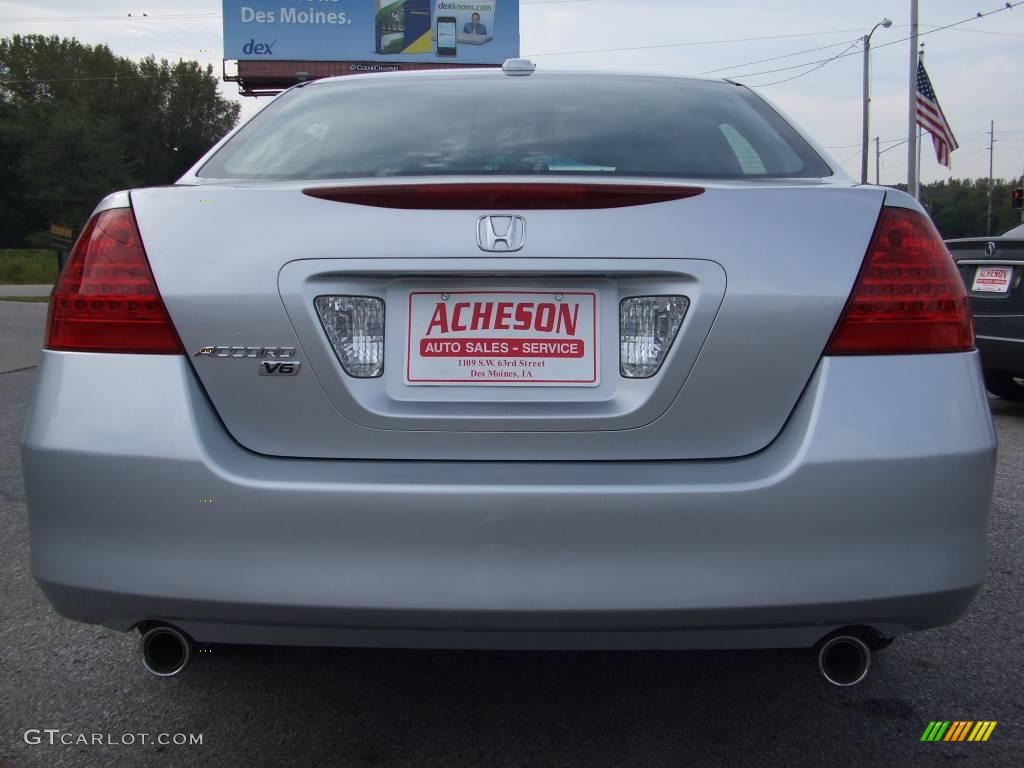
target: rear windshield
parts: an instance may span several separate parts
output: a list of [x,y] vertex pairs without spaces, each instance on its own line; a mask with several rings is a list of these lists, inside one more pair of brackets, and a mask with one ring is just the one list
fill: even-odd
[[354,76],[347,81],[317,83],[285,93],[239,132],[200,169],[200,177],[236,179],[324,179],[467,175],[552,175],[732,179],[757,178],[820,178],[833,174],[825,161],[773,110],[747,89],[724,83],[637,76],[606,77],[559,75],[518,77],[454,74],[440,77],[380,78]]

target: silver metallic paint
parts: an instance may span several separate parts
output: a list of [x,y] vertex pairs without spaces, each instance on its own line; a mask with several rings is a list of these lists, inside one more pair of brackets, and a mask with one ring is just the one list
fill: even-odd
[[[916,200],[896,191],[855,186],[840,170],[828,180],[711,183],[700,198],[620,213],[530,214],[530,244],[499,274],[482,259],[471,234],[475,213],[375,211],[305,198],[300,184],[201,181],[194,174],[205,158],[173,188],[130,192],[158,283],[187,348],[252,342],[301,346],[298,356],[313,369],[294,379],[254,378],[245,360],[191,360],[187,357],[43,352],[22,446],[35,578],[65,616],[121,629],[152,619],[172,622],[200,641],[389,646],[635,648],[808,646],[841,626],[867,623],[889,636],[950,622],[964,611],[984,577],[987,518],[994,472],[995,440],[976,354],[818,358],[851,287],[882,203],[921,210]],[[522,279],[580,272],[614,290],[651,280],[688,280],[710,316],[693,321],[670,362],[680,390],[659,419],[659,387],[568,404],[547,393],[483,413],[504,395],[464,394],[462,406],[494,421],[502,433],[474,432],[465,418],[445,431],[418,429],[445,409],[444,399],[407,393],[388,380],[384,396],[347,402],[318,351],[324,340],[305,329],[309,283],[377,280],[397,263],[424,272]],[[249,449],[350,458],[275,458]],[[129,205],[129,192],[106,197],[98,210]],[[393,269],[380,290],[398,290]],[[576,431],[548,431],[577,420]]]
[[[482,258],[475,239],[476,212],[378,209],[320,200],[301,194],[302,184],[269,184],[259,187],[156,188],[131,192],[142,237],[167,308],[187,348],[260,342],[296,346],[317,376],[298,376],[285,387],[254,387],[244,370],[198,358],[192,363],[228,429],[245,447],[270,455],[326,458],[547,460],[720,458],[746,455],[764,448],[777,435],[807,383],[850,293],[885,194],[881,189],[830,185],[709,185],[701,196],[663,204],[599,211],[536,211],[529,214],[530,239],[517,256]],[[562,389],[447,390],[403,386],[396,339],[400,309],[389,300],[387,360],[382,380],[369,383],[345,379],[314,319],[309,292],[346,293],[355,279],[380,292],[397,290],[401,277],[481,277],[475,284],[577,274],[582,282],[606,278],[610,297],[621,282],[653,283],[674,273],[694,285],[698,300],[661,375],[646,383],[619,377],[615,333],[604,333],[602,384],[594,393]],[[508,404],[499,415],[479,403],[487,398]],[[708,311],[723,296],[712,325]],[[697,364],[680,362],[699,353]],[[309,305],[296,306],[301,294]]]
[[228,437],[184,357],[44,352],[24,436],[23,459],[31,525],[33,573],[60,612],[123,630],[144,619],[159,619],[181,626],[198,640],[524,647],[723,647],[810,644],[839,625],[865,622],[892,634],[949,622],[962,612],[984,576],[987,517],[994,470],[995,442],[976,353],[907,357],[824,358],[779,438],[753,457],[711,461],[608,462],[337,461],[278,459],[250,453]]

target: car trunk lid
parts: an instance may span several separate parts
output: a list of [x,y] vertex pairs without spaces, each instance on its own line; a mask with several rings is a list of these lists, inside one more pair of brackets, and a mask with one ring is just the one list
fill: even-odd
[[[269,183],[145,189],[132,194],[140,231],[166,306],[206,391],[232,436],[249,449],[270,455],[356,459],[575,460],[709,459],[742,456],[764,448],[781,430],[819,360],[858,273],[885,195],[881,189],[822,183],[700,183],[704,193],[638,205],[551,209],[397,208],[312,197],[307,184]],[[513,308],[550,306],[557,319],[560,301],[573,301],[574,332],[594,353],[583,360],[587,375],[557,375],[557,381],[413,381],[424,368],[416,356],[437,306],[464,303],[483,318],[490,297]],[[636,296],[685,296],[687,311],[660,371],[648,379],[628,379],[620,371],[620,310],[623,301]],[[384,372],[375,379],[347,375],[315,306],[322,296],[360,296],[381,298],[385,307]],[[527,235],[515,252],[480,250],[481,216],[521,217]],[[560,341],[533,322],[534,342]],[[266,362],[288,364],[266,376]],[[487,346],[474,359],[495,359]],[[637,188],[680,185],[636,182]]]

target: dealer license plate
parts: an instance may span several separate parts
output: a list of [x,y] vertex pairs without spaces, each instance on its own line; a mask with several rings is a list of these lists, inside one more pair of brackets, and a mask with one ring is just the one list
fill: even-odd
[[1005,293],[1009,290],[1012,268],[1008,266],[978,266],[971,291],[980,292]]
[[409,294],[409,315],[405,361],[405,383],[409,385],[460,386],[564,386],[593,387],[599,384],[597,313],[597,295],[593,292],[509,292],[481,290],[477,291],[413,292]]

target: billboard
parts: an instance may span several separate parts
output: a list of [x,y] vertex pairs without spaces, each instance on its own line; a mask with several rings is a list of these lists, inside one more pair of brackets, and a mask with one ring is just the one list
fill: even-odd
[[519,0],[223,0],[224,58],[242,61],[338,61],[461,64],[500,64],[519,55]]

